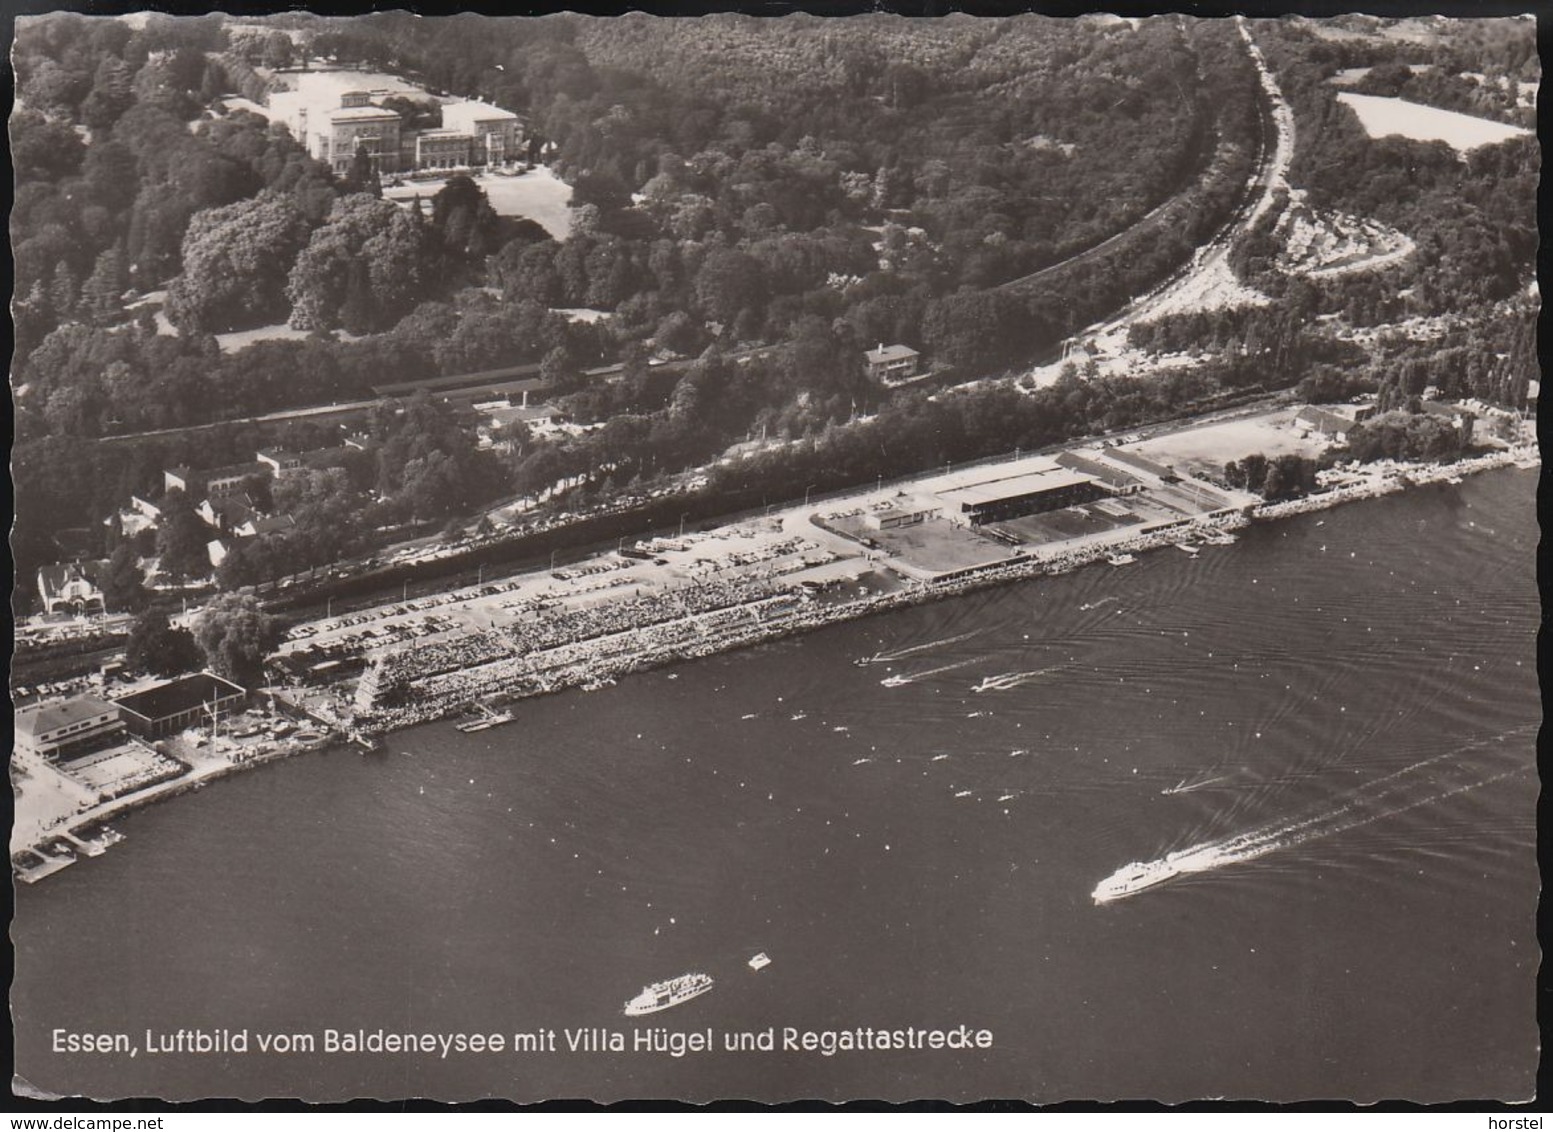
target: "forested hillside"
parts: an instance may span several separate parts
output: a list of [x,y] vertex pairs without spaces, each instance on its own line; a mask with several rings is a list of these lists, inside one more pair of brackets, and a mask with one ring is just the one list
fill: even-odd
[[[994,421],[981,394],[949,409],[867,378],[862,351],[885,341],[919,349],[940,385],[1011,374],[1055,357],[1059,343],[1174,275],[1247,204],[1270,141],[1267,104],[1245,43],[1232,21],[1179,18],[855,18],[425,18],[394,11],[355,18],[108,18],[61,14],[19,20],[16,43],[15,355],[19,560],[25,566],[56,557],[58,527],[80,528],[88,550],[105,551],[103,522],[131,491],[154,492],[161,462],[237,460],[258,440],[309,440],[306,428],[235,427],[106,445],[99,440],[371,397],[374,384],[528,363],[539,364],[565,415],[598,431],[552,440],[509,429],[500,455],[468,459],[469,433],[428,416],[415,475],[380,463],[353,470],[351,515],[320,519],[308,559],[338,552],[323,525],[351,533],[467,513],[492,499],[580,478],[582,494],[641,486],[753,436],[824,438],[835,469],[863,459],[844,423],[869,414],[961,422],[938,447],[958,454],[1200,404],[1248,388],[1281,388],[1355,364],[1352,348],[1315,332],[1317,314],[1364,326],[1416,313],[1510,302],[1526,285],[1535,242],[1536,143],[1530,137],[1457,154],[1444,144],[1367,137],[1338,91],[1394,94],[1523,126],[1531,119],[1520,86],[1538,78],[1529,25],[1490,20],[1452,36],[1398,35],[1360,23],[1258,22],[1255,31],[1294,111],[1298,139],[1288,180],[1314,210],[1371,218],[1407,236],[1418,250],[1386,270],[1305,279],[1281,264],[1280,207],[1233,252],[1236,271],[1271,307],[1201,312],[1134,329],[1137,342],[1176,350],[1209,343],[1228,351],[1216,369],[1156,384],[1102,383],[1029,398]],[[234,95],[261,102],[287,67],[383,70],[445,95],[484,99],[521,114],[530,145],[573,190],[570,232],[559,240],[530,219],[497,215],[477,181],[459,175],[415,202],[388,202],[369,162],[336,177],[278,126],[227,102]],[[1524,393],[1529,351],[1518,345],[1453,385],[1514,399]],[[778,492],[803,458],[787,453],[739,473]],[[292,336],[224,350],[215,335],[285,326]],[[910,458],[895,447],[876,464],[894,471]],[[1400,381],[1384,366],[1364,381]]]

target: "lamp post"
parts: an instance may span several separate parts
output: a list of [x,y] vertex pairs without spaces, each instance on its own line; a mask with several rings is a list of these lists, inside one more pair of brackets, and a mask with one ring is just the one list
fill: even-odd
[[683,539],[684,531],[684,526],[689,514],[685,513],[680,517],[679,530],[679,537]]
[[804,506],[807,507],[809,503],[810,493],[815,485],[811,484],[806,487],[804,499]]

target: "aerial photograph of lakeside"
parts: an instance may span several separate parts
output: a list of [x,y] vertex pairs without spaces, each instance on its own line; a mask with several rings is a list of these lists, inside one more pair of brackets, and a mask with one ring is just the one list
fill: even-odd
[[854,1101],[1533,1101],[1537,1088],[1538,370],[1537,21],[1502,8],[1480,19],[1404,16],[623,16],[37,14],[14,21],[13,260],[13,1100]]

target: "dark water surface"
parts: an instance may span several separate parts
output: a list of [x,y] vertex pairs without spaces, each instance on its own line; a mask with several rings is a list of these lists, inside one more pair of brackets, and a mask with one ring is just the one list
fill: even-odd
[[[1541,718],[1535,668],[1535,473],[1508,471],[1251,529],[1235,544],[1023,583],[521,705],[517,723],[475,736],[439,724],[393,736],[387,756],[330,751],[246,774],[122,820],[126,843],[17,894],[15,1015],[18,1073],[40,1088],[92,1096],[756,1098],[1390,1098],[1529,1097],[1535,1070],[1535,733]],[[318,1035],[324,1030],[505,1032],[579,1028],[743,1031],[961,1026],[993,1031],[991,1050],[569,1054],[498,1054],[54,1054],[52,1029],[143,1034],[196,1027]],[[1205,844],[1226,853],[1225,865],[1098,908],[1090,890],[1123,864]],[[695,969],[718,979],[712,993],[649,1019],[624,1019],[619,1006],[644,984]],[[984,677],[1017,673],[1000,690],[972,691]],[[756,974],[745,961],[763,950],[774,962]],[[893,688],[882,677],[928,674]]]

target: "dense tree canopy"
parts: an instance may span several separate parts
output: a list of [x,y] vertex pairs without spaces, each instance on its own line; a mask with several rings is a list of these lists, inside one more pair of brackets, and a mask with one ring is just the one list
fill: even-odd
[[[356,398],[386,382],[536,362],[565,414],[594,431],[552,439],[499,429],[501,455],[475,449],[471,429],[426,402],[384,403],[370,422],[376,452],[278,485],[275,506],[296,519],[287,531],[236,544],[218,576],[234,587],[329,563],[394,530],[439,523],[509,493],[618,487],[717,458],[732,443],[761,435],[812,440],[715,473],[729,492],[902,470],[1220,403],[1259,386],[1335,398],[1375,389],[1384,408],[1406,408],[1425,386],[1520,405],[1537,370],[1531,277],[1538,150],[1530,137],[1457,154],[1443,145],[1367,137],[1330,82],[1340,67],[1369,68],[1358,88],[1530,125],[1518,85],[1538,79],[1534,37],[1522,21],[1469,21],[1437,42],[1365,33],[1323,38],[1299,20],[1251,25],[1297,117],[1292,183],[1309,209],[1374,219],[1412,238],[1416,251],[1383,271],[1298,279],[1279,266],[1284,198],[1234,254],[1234,270],[1272,300],[1268,306],[1177,315],[1132,330],[1141,349],[1215,351],[1211,367],[1131,382],[1075,372],[1051,387],[949,396],[880,387],[862,374],[862,350],[896,341],[924,351],[935,384],[993,376],[1053,358],[1060,342],[1168,278],[1243,205],[1264,138],[1253,59],[1231,21],[1180,19],[750,19],[425,19],[391,11],[343,21],[296,13],[281,26],[155,16],[140,26],[64,13],[19,21],[15,57],[20,107],[13,119],[18,560],[47,561],[60,519],[96,532],[131,491],[156,493],[161,465],[243,459],[278,430],[243,426],[97,442]],[[367,160],[338,181],[279,126],[225,105],[226,94],[265,98],[267,69],[317,55],[415,76],[429,87],[520,111],[530,147],[573,187],[571,230],[562,237],[494,211],[479,181],[456,175],[422,201],[384,201]],[[1333,329],[1465,309],[1478,320],[1435,337],[1382,336],[1362,350]],[[169,578],[203,575],[187,504],[175,504],[160,549]],[[213,334],[285,321],[310,336],[220,349]],[[1376,433],[1376,449],[1433,443],[1394,428]],[[426,102],[391,100],[413,126],[434,124]],[[165,287],[173,334],[142,295]],[[1305,469],[1288,466],[1272,488],[1299,491]]]
[[[407,313],[425,294],[435,278],[438,251],[434,237],[420,214],[363,193],[339,198],[326,223],[317,229],[294,263],[286,291],[292,304],[291,325],[304,329],[330,329],[342,326],[357,334],[385,328]],[[352,325],[344,325],[348,314]]]
[[183,240],[181,254],[183,271],[168,289],[167,312],[174,323],[186,331],[230,331],[282,320],[288,316],[287,278],[299,252],[307,243],[311,228],[304,213],[293,200],[269,190],[252,199],[195,214]]

